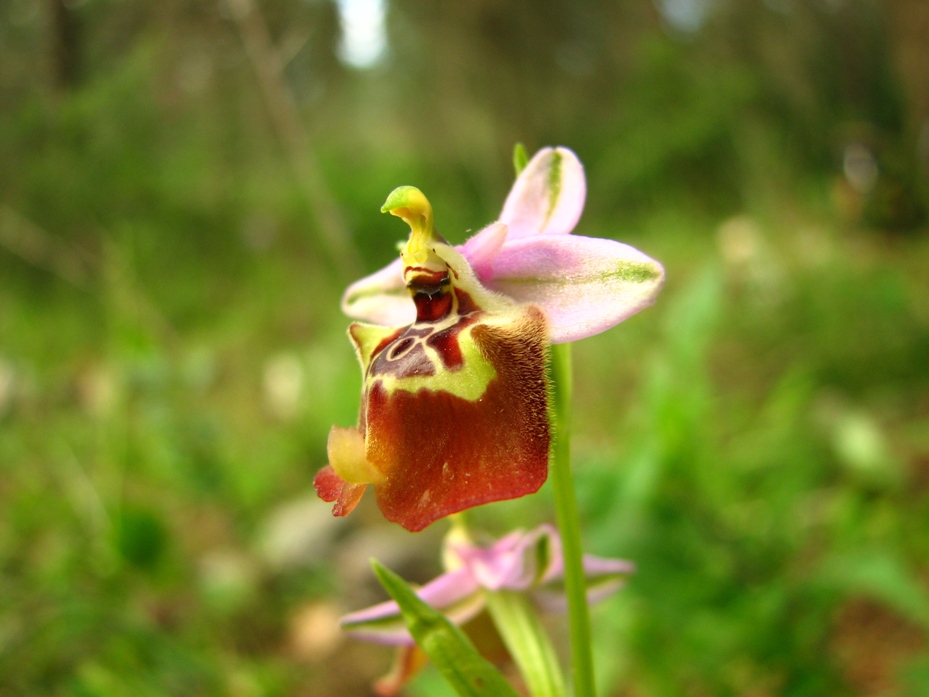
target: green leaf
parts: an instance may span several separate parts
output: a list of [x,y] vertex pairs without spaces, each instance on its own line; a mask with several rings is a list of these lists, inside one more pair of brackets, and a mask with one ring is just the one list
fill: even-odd
[[383,587],[399,605],[408,630],[457,693],[463,697],[520,697],[497,669],[482,657],[462,631],[440,613],[419,598],[410,586],[400,577],[373,559],[372,567]]
[[531,697],[564,697],[566,693],[564,680],[555,651],[536,613],[524,595],[511,591],[487,592],[488,608],[495,625],[527,684]]

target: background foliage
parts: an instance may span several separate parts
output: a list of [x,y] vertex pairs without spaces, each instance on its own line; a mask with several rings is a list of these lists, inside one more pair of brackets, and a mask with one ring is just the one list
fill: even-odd
[[[345,641],[333,627],[337,614],[380,598],[366,561],[373,554],[414,581],[434,574],[443,524],[416,536],[383,522],[367,500],[350,519],[335,521],[311,492],[330,424],[353,424],[360,381],[337,306],[347,282],[386,263],[404,230],[377,210],[392,187],[415,183],[434,201],[439,228],[454,242],[495,218],[511,181],[512,144],[572,146],[587,166],[590,191],[580,234],[621,238],[666,263],[669,282],[656,308],[576,347],[578,408],[576,465],[590,551],[636,560],[638,571],[625,591],[595,612],[599,672],[607,695],[921,695],[929,692],[929,295],[926,180],[929,145],[929,6],[919,0],[676,0],[361,3],[363,17],[385,11],[387,51],[365,68],[347,62],[342,32],[354,3],[317,0],[77,0],[9,0],[0,5],[0,685],[0,695],[362,695],[391,660],[386,650]],[[550,491],[487,508],[474,518],[491,533],[552,518]],[[410,694],[443,695],[435,675],[427,671]]]

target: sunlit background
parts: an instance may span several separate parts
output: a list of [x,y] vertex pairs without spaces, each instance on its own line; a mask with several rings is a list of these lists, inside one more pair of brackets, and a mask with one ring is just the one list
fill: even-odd
[[[590,195],[578,233],[627,241],[666,264],[668,283],[656,307],[576,347],[576,473],[589,552],[635,560],[639,569],[624,591],[593,612],[598,673],[605,697],[927,695],[929,689],[929,4],[923,0],[474,0],[4,0],[0,5],[0,695],[315,697],[363,696],[391,663],[390,651],[344,639],[335,618],[383,597],[367,565],[371,555],[417,582],[437,573],[444,522],[416,535],[384,522],[370,500],[338,521],[311,490],[331,426],[356,422],[360,379],[337,304],[346,284],[392,260],[404,225],[377,211],[394,186],[413,183],[430,196],[440,231],[454,243],[496,218],[513,177],[513,144],[571,146],[586,165]],[[477,510],[472,521],[492,535],[554,518],[549,487],[535,496]],[[411,697],[449,694],[429,669],[407,691]]]

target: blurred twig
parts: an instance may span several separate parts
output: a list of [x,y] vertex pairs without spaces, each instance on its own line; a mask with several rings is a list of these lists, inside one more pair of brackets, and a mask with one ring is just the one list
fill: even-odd
[[252,0],[219,0],[225,3],[238,28],[248,57],[256,73],[275,132],[305,196],[329,255],[344,271],[353,276],[361,271],[361,262],[357,251],[351,243],[348,229],[319,168],[306,130],[300,119],[293,93],[283,76],[284,61],[274,46],[265,20]]
[[53,51],[52,56],[54,87],[59,94],[64,94],[76,86],[79,77],[81,65],[80,59],[82,55],[81,36],[77,13],[73,11],[72,4],[62,0],[50,0],[47,4],[48,21],[52,42]]
[[[102,297],[108,301],[121,303],[120,313],[134,316],[163,341],[173,343],[176,338],[176,331],[133,279],[133,274],[117,246],[102,235],[104,241],[103,258],[77,245],[59,238],[43,229],[8,206],[0,206],[0,246],[31,265],[49,273],[80,289]],[[102,276],[106,281],[105,291],[100,289],[99,282]]]
[[137,282],[133,267],[120,246],[108,236],[100,235],[103,242],[101,270],[105,291],[107,308],[112,317],[126,319],[137,322],[147,331],[154,335],[164,345],[177,349],[179,337],[176,330],[145,291],[144,287]]
[[113,522],[100,491],[93,478],[70,446],[62,442],[63,456],[55,462],[61,463],[55,474],[61,477],[66,494],[77,516],[84,522],[91,537],[97,540],[111,533]]
[[93,272],[94,260],[88,252],[79,246],[58,239],[22,216],[7,206],[1,206],[0,211],[0,245],[33,266],[51,273],[56,276],[81,289],[88,290]]

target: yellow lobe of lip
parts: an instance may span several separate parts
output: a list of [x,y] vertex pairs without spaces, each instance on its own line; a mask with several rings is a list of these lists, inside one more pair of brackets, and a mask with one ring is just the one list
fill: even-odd
[[385,477],[367,460],[365,453],[365,439],[357,428],[344,428],[333,426],[329,435],[327,448],[330,464],[337,475],[347,482],[353,484],[381,483]]

